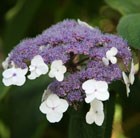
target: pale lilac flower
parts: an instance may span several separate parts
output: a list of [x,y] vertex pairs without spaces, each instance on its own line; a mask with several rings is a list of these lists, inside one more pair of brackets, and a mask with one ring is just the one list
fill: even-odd
[[47,98],[47,99],[42,102],[39,108],[42,113],[46,114],[47,120],[52,123],[58,122],[62,119],[63,115],[63,113],[68,109],[68,105],[69,106],[67,101],[61,98],[60,98],[55,94],[50,94]]
[[2,76],[3,74],[3,80],[2,80],[5,86],[15,85],[20,86],[21,86],[25,83],[26,79],[26,77],[25,76],[28,70],[27,68],[24,69],[12,67],[12,68],[7,69],[3,72]]
[[89,124],[95,123],[96,125],[101,126],[103,123],[104,119],[103,104],[102,102],[96,99],[94,99],[90,104],[90,110],[87,112],[86,117],[86,122]]
[[51,65],[51,69],[49,73],[49,77],[54,78],[54,77],[59,81],[63,81],[64,77],[64,73],[66,72],[66,67],[64,66],[62,61],[60,60],[56,60],[54,61],[53,61]]
[[135,70],[134,64],[132,59],[130,72],[128,78],[125,72],[122,72],[123,79],[126,86],[127,96],[129,96],[130,91],[130,87],[129,89],[130,85],[133,85],[135,79],[135,75],[134,77],[136,71]]
[[29,76],[28,74],[28,78],[32,80],[38,77],[43,74],[46,74],[48,71],[48,66],[44,63],[43,58],[39,55],[35,56],[31,61],[31,65],[29,67],[29,71],[31,72]]
[[88,103],[92,102],[95,98],[102,101],[108,100],[109,98],[108,86],[107,82],[103,81],[96,81],[95,79],[92,79],[85,81],[82,85],[83,90],[85,90],[86,96],[85,100],[87,104]]
[[117,58],[114,56],[116,56],[118,52],[117,48],[113,47],[111,49],[106,52],[106,57],[103,57],[102,60],[104,64],[108,66],[109,64],[109,60],[112,64],[116,64],[117,62]]

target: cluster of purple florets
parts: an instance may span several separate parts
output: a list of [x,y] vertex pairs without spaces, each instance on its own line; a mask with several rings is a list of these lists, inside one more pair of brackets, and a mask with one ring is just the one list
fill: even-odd
[[95,28],[90,28],[86,26],[81,25],[77,22],[73,20],[64,20],[64,21],[52,26],[41,34],[34,38],[24,40],[17,45],[10,54],[9,59],[9,63],[14,62],[15,66],[22,68],[26,68],[35,55],[41,55],[43,59],[46,64],[50,64],[53,60],[62,60],[67,69],[67,73],[64,80],[61,82],[55,81],[50,84],[49,88],[52,92],[57,94],[58,96],[66,98],[70,102],[68,103],[78,102],[82,101],[85,97],[85,95],[81,87],[83,82],[89,79],[93,79],[105,81],[109,83],[113,81],[121,79],[122,76],[121,73],[122,72],[118,64],[112,64],[107,66],[102,62],[102,58],[106,56],[106,52],[111,48],[114,47],[118,49],[117,58],[127,67],[131,59],[131,53],[128,47],[128,43],[121,38],[115,35],[103,34],[99,29]]

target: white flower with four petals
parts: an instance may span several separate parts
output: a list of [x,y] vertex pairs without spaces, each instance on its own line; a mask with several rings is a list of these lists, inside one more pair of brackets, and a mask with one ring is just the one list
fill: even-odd
[[32,80],[37,78],[38,77],[43,74],[43,75],[47,73],[48,71],[48,66],[44,63],[43,58],[39,55],[35,56],[31,61],[31,65],[29,67],[29,71],[31,72],[29,76],[28,74],[28,78]]
[[3,74],[3,80],[2,80],[5,86],[15,85],[20,86],[21,86],[25,83],[26,79],[26,77],[25,76],[28,70],[27,68],[24,69],[12,67],[12,68],[7,69],[3,72],[2,76]]
[[135,67],[132,59],[130,72],[128,78],[125,72],[122,72],[123,79],[126,86],[127,96],[129,96],[130,91],[130,87],[129,89],[130,85],[133,85],[135,79],[135,75],[134,77],[136,70],[135,72]]
[[86,96],[85,100],[87,104],[88,103],[92,102],[95,98],[102,101],[108,100],[109,98],[108,86],[107,82],[103,81],[96,81],[95,79],[92,79],[85,81],[82,85],[83,90],[85,90]]
[[90,104],[90,110],[87,112],[86,117],[86,122],[89,124],[91,124],[95,122],[96,125],[101,126],[104,120],[103,104],[102,102],[96,99],[94,99]]
[[109,65],[109,60],[112,64],[116,64],[117,62],[117,58],[114,56],[116,56],[118,52],[117,48],[113,47],[111,49],[106,52],[106,57],[103,57],[102,59],[103,63],[107,66]]
[[64,77],[64,73],[66,72],[66,68],[63,64],[62,60],[57,60],[53,61],[51,65],[51,69],[49,73],[49,77],[54,78],[54,77],[59,81],[63,81]]
[[42,113],[46,114],[47,120],[52,123],[58,122],[62,119],[63,115],[63,113],[68,109],[68,105],[69,106],[67,101],[61,98],[60,98],[55,94],[50,94],[47,98],[47,99],[42,102],[39,108]]

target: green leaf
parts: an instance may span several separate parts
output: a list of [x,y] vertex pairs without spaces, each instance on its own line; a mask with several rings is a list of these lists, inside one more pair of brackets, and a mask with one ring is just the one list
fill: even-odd
[[115,107],[115,101],[116,97],[114,92],[111,92],[110,95],[110,99],[108,101],[104,102],[104,106],[105,118],[104,123],[100,127],[98,126],[94,123],[90,125],[86,123],[85,118],[86,112],[90,109],[86,110],[87,106],[86,108],[87,105],[83,105],[83,107],[77,111],[71,110],[70,115],[69,127],[69,131],[68,134],[69,138],[78,138],[76,137],[83,138],[110,138],[112,133],[112,127],[114,115]]
[[0,119],[0,138],[10,138],[10,132],[8,127],[7,129],[7,127]]
[[45,128],[47,125],[48,124],[46,118],[44,114],[43,114],[39,111],[39,107],[41,102],[41,97],[43,93],[44,89],[46,89],[47,86],[50,81],[46,76],[41,76],[41,77],[37,79],[32,81],[28,80],[23,86],[19,87],[15,86],[11,87],[10,91],[2,101],[1,99],[0,106],[0,116],[4,123],[8,124],[9,129],[10,127],[11,133],[11,137],[14,138],[34,138],[41,137],[41,136],[44,132]]
[[122,14],[124,15],[134,13],[139,13],[140,11],[140,0],[105,0],[105,1],[109,6],[118,11]]
[[83,108],[79,110],[78,108],[78,111],[72,110],[70,112],[69,130],[68,135],[69,133],[68,138],[79,138],[77,137],[82,138],[103,138],[104,127],[103,126],[99,127],[97,125],[93,124],[90,125],[86,123],[85,118],[86,113],[85,111],[85,107],[81,107]]
[[5,49],[4,49],[6,53],[15,45],[24,37],[29,27],[33,21],[34,18],[37,12],[40,7],[41,3],[44,0],[18,0],[17,4],[9,11],[8,12],[6,15],[7,22],[6,23],[4,37],[4,41]]
[[127,97],[121,94],[123,93],[120,93],[120,95],[122,106],[122,119],[123,123],[122,124],[123,130],[127,137],[132,138],[139,138],[140,136],[140,91],[139,93],[140,87],[140,79],[137,75],[135,78],[135,80],[134,84],[130,87],[130,91],[131,91],[129,95],[129,97],[125,98]]
[[140,14],[133,14],[126,16],[122,17],[117,27],[118,34],[122,36],[123,38],[127,40],[130,46],[136,48],[136,49],[140,49],[140,28],[139,30],[140,26]]

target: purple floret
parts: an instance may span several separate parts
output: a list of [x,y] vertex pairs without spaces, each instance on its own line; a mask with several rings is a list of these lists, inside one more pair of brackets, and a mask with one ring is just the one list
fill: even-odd
[[27,67],[27,63],[30,62],[33,57],[39,54],[39,47],[34,43],[32,39],[27,39],[25,40],[24,40],[16,46],[13,50],[10,55],[10,59],[11,63],[13,61],[16,66],[21,68],[25,68]]
[[[97,80],[106,81],[109,85],[113,81],[118,80],[122,78],[122,71],[117,64],[109,64],[109,66],[105,66],[102,60],[103,57],[106,57],[106,52],[113,47],[117,48],[118,52],[116,58],[124,62],[126,68],[132,59],[131,55],[131,51],[129,49],[127,42],[120,37],[115,35],[106,34],[102,33],[99,29],[95,28],[92,29],[86,26],[80,24],[74,20],[65,20],[52,26],[44,31],[39,35],[34,38],[30,39],[26,39],[20,42],[12,51],[10,55],[10,63],[14,62],[16,67],[25,68],[29,66],[31,61],[35,55],[41,55],[43,59],[46,64],[51,64],[55,60],[61,60],[65,65],[67,69],[67,75],[62,82],[55,81],[50,84],[49,87],[51,91],[61,97],[65,98],[70,104],[83,101],[85,97],[85,93],[82,89],[82,83],[89,79],[93,79]],[[84,57],[86,60],[81,63],[81,57]],[[74,57],[80,57],[75,61]]]

